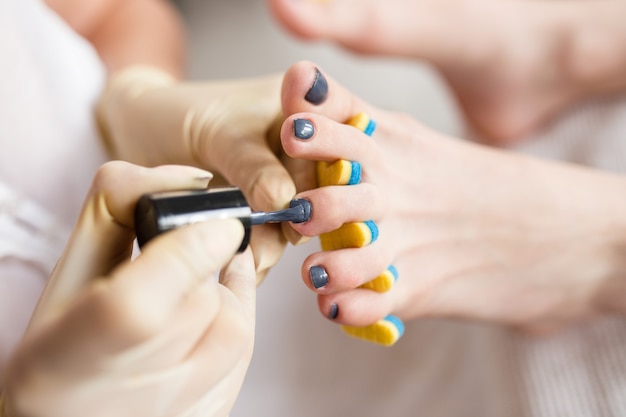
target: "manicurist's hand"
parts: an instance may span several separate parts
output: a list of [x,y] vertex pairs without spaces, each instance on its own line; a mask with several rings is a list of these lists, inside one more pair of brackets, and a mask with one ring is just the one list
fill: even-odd
[[[50,279],[23,340],[11,360],[3,381],[7,415],[12,417],[133,416],[226,416],[235,400],[251,357],[254,336],[255,280],[254,264],[250,251],[234,256],[243,236],[243,227],[238,220],[220,220],[196,224],[163,234],[149,242],[134,261],[129,261],[134,237],[133,210],[138,197],[147,192],[205,188],[211,176],[208,172],[191,167],[171,166],[144,168],[121,162],[112,162],[99,169],[69,243]],[[219,282],[214,276],[221,271]]]
[[[173,163],[198,166],[216,173],[215,184],[229,184],[241,188],[252,209],[266,211],[286,208],[296,191],[293,181],[279,159],[281,151],[277,128],[282,120],[279,95],[281,76],[273,76],[244,80],[203,82],[181,82],[160,69],[147,66],[131,66],[112,74],[98,106],[98,119],[112,156],[147,166]],[[293,243],[299,238],[287,224],[282,230],[280,224],[256,227],[251,243],[260,279],[278,260],[283,251],[287,235]]]

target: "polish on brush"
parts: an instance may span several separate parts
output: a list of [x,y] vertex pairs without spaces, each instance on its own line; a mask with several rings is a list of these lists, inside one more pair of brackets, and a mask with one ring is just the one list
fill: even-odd
[[286,209],[270,212],[252,212],[249,217],[252,225],[258,225],[268,223],[275,223],[288,221],[294,223],[302,223],[308,221],[311,215],[311,204],[308,200],[302,199],[295,199],[290,202],[290,207]]

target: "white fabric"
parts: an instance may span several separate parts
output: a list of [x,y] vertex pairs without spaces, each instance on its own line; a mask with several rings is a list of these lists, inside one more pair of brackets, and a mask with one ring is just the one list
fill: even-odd
[[92,47],[74,32],[39,0],[0,0],[0,148],[2,152],[0,167],[0,330],[0,371],[10,352],[21,336],[47,277],[63,247],[96,169],[105,159],[92,116],[92,108],[105,80],[104,68]]

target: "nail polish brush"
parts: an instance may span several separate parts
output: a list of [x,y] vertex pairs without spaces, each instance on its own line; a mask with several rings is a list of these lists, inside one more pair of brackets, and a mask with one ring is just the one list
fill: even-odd
[[311,215],[311,203],[304,199],[295,199],[290,202],[290,207],[282,210],[267,212],[259,211],[253,212],[240,189],[233,187],[194,191],[186,191],[146,194],[138,200],[135,210],[135,226],[138,242],[140,247],[159,234],[182,226],[211,219],[217,219],[238,218],[244,226],[245,234],[239,252],[243,251],[248,245],[251,233],[251,226],[269,223],[286,222],[300,223],[308,221]]

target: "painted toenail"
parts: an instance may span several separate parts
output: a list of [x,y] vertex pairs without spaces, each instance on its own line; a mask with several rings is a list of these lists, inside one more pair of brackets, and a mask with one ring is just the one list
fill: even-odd
[[317,266],[312,266],[309,270],[309,274],[311,282],[316,289],[323,287],[328,284],[328,274],[323,266],[315,265]]
[[293,223],[302,223],[307,222],[311,219],[312,213],[312,204],[309,200],[300,198],[301,199],[295,199],[291,200],[289,206],[290,208],[299,207],[302,209],[302,218],[297,221],[293,221]]
[[332,320],[333,320],[337,318],[339,309],[337,304],[335,303],[334,302],[331,306],[330,313],[329,311],[328,318]]
[[327,81],[323,74],[316,67],[316,76],[312,86],[306,94],[305,99],[312,104],[317,105],[322,104],[326,100],[328,92],[328,86]]
[[314,135],[315,131],[313,124],[309,120],[305,119],[295,119],[293,123],[294,135],[298,138],[304,140],[308,140]]

